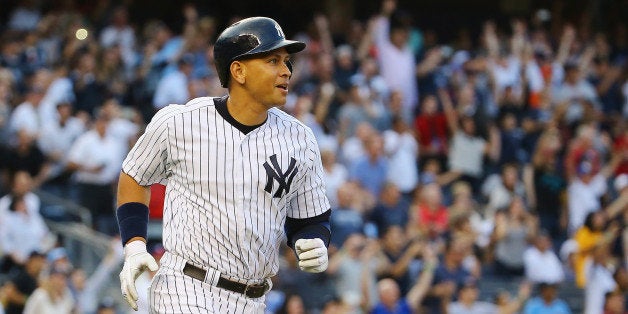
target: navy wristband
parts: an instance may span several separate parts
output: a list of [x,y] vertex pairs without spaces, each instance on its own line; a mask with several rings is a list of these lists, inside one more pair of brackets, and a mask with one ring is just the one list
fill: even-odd
[[298,239],[313,238],[321,238],[327,247],[329,244],[331,232],[330,231],[330,222],[331,210],[329,209],[324,213],[314,217],[298,219],[287,217],[284,228],[287,238],[287,245],[292,248],[294,248],[294,244]]
[[116,211],[122,243],[124,245],[131,239],[135,237],[141,237],[145,239],[147,238],[147,230],[149,210],[148,206],[142,203],[136,202],[131,202],[120,205]]

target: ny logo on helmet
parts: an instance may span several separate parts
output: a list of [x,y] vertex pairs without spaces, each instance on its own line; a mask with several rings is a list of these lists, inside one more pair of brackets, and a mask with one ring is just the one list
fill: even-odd
[[274,26],[277,31],[278,35],[283,38],[285,38],[285,36],[280,26],[276,23],[274,23]]
[[273,185],[274,181],[278,182],[279,186],[273,195],[274,198],[281,198],[285,192],[286,195],[289,192],[292,181],[298,170],[295,159],[291,157],[290,164],[285,172],[282,171],[278,163],[276,154],[269,157],[271,164],[267,162],[263,164],[267,174],[267,182],[264,190],[269,193],[272,193]]

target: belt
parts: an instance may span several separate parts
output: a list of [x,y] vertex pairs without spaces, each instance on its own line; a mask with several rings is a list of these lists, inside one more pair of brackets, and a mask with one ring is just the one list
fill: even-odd
[[[265,294],[270,288],[269,283],[265,280],[263,284],[249,284],[249,285],[230,280],[225,278],[221,276],[218,281],[216,285],[219,288],[225,289],[231,291],[243,294],[250,298],[259,298],[265,295]],[[201,281],[205,281],[207,271],[201,268],[195,266],[189,263],[186,263],[183,269],[183,273],[188,276]]]

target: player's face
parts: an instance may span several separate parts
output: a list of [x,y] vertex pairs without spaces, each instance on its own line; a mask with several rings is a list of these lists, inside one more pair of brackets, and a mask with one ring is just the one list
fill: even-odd
[[289,88],[289,81],[291,74],[288,64],[290,57],[285,48],[282,48],[263,55],[254,59],[247,60],[246,65],[246,88],[253,98],[258,100],[264,106],[268,108],[284,105],[285,103]]

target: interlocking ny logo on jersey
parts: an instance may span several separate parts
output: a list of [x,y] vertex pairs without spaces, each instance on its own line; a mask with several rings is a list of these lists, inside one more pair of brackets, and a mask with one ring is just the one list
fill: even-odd
[[278,182],[279,186],[275,193],[273,195],[274,198],[281,198],[285,191],[286,195],[289,192],[291,183],[298,170],[298,167],[296,167],[296,160],[291,157],[290,163],[287,170],[284,173],[281,169],[278,163],[276,154],[269,157],[271,164],[266,161],[263,165],[267,174],[267,182],[264,190],[269,193],[272,193],[273,184],[274,180]]

